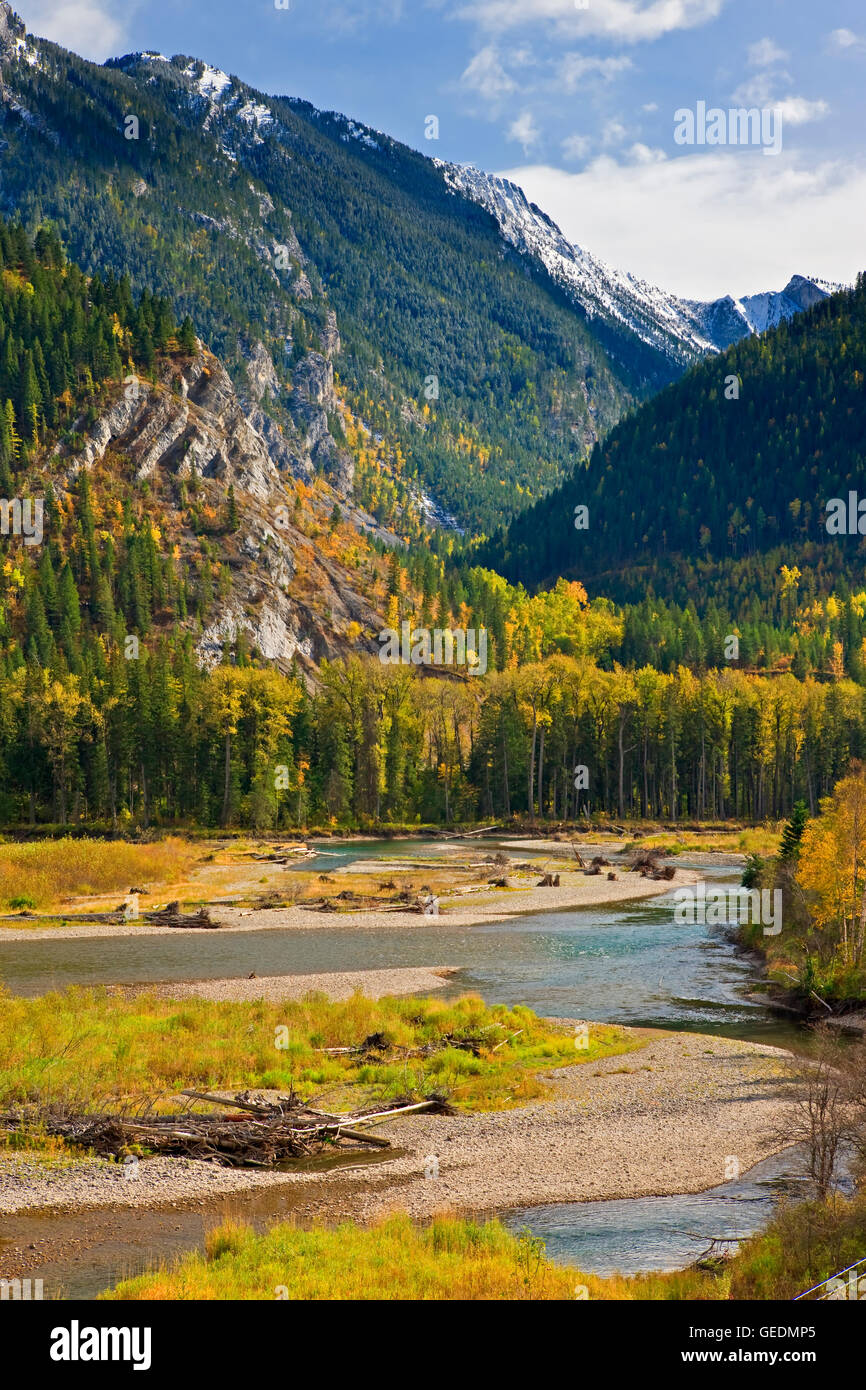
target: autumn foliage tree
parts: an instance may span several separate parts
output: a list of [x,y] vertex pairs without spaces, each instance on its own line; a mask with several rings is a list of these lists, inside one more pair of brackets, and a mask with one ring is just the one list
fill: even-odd
[[806,893],[815,926],[826,936],[845,964],[858,967],[862,964],[866,921],[866,766],[855,764],[850,775],[839,781],[832,795],[822,802],[822,814],[808,823],[803,832],[796,878]]

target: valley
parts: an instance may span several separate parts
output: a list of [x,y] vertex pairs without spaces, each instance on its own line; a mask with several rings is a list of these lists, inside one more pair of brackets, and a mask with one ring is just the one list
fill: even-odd
[[[664,289],[578,243],[508,175],[438,156],[298,94],[270,92],[203,57],[144,48],[97,61],[38,34],[0,4],[0,1298],[26,1278],[60,1301],[525,1300],[694,1303],[793,1299],[866,1258],[866,554],[856,515],[866,461],[866,280],[807,275],[780,242],[774,285],[703,297]],[[674,159],[637,142],[631,156],[665,182]],[[631,59],[600,67],[572,52],[570,62],[603,82],[632,70]],[[607,121],[591,175],[628,128]],[[536,150],[525,111],[508,137]]]
[[[31,1222],[11,1221],[10,1230],[32,1230],[35,1252],[49,1250],[67,1216],[33,1225],[40,1208],[81,1212],[79,1255],[67,1275],[96,1256],[85,1237],[91,1218],[106,1244],[104,1209],[156,1209],[141,1231],[164,1244],[173,1225],[183,1232],[201,1230],[199,1209],[258,1213],[291,1211],[307,1223],[338,1211],[368,1222],[397,1202],[418,1217],[447,1203],[472,1213],[563,1200],[597,1201],[630,1193],[696,1191],[715,1184],[720,1147],[743,1143],[745,1113],[730,1105],[730,1088],[763,1086],[768,1117],[779,1103],[781,1043],[796,1035],[745,996],[750,974],[719,935],[674,926],[670,882],[651,884],[627,872],[621,844],[581,848],[614,856],[616,882],[590,880],[535,892],[552,906],[527,913],[527,892],[489,889],[484,862],[507,858],[531,869],[532,882],[550,864],[565,866],[574,853],[564,843],[520,844],[484,841],[445,848],[441,842],[327,843],[331,900],[338,907],[346,885],[387,873],[392,884],[427,882],[482,882],[468,913],[462,905],[467,886],[441,896],[441,914],[431,926],[423,917],[339,908],[307,926],[314,914],[301,908],[248,911],[239,904],[269,894],[269,882],[298,879],[313,900],[319,892],[318,874],[298,863],[261,878],[247,848],[220,849],[185,883],[167,882],[161,893],[201,894],[204,874],[210,885],[209,909],[223,925],[207,942],[134,923],[111,928],[112,949],[92,975],[68,920],[104,904],[91,897],[67,905],[67,927],[4,930],[2,944],[7,985],[32,997],[61,983],[68,967],[83,985],[111,981],[111,998],[282,1000],[318,995],[350,1000],[353,987],[366,995],[428,992],[431,972],[446,999],[461,1000],[469,988],[505,1005],[579,1017],[586,1012],[628,1022],[611,1028],[628,1062],[593,1069],[595,1023],[580,1064],[543,1078],[552,1100],[481,1119],[408,1119],[378,1130],[396,1145],[395,1157],[378,1154],[372,1173],[356,1158],[334,1186],[335,1172],[275,1174],[235,1173],[186,1160],[146,1159],[137,1183],[126,1183],[114,1164],[53,1161],[5,1161],[10,1209]],[[239,930],[237,964],[256,967],[249,978],[222,979],[232,968],[224,932]],[[424,1156],[444,1142],[455,1146],[442,1156],[441,1182],[424,1179]],[[19,1256],[15,1274],[58,1278],[39,1255]],[[50,933],[52,945],[40,980],[26,946]],[[681,1143],[699,1092],[700,1136],[693,1153]],[[333,966],[355,965],[355,975],[309,974],[310,965]],[[747,1102],[754,1145],[743,1160],[748,1165],[765,1154]],[[141,967],[171,983],[117,989],[141,978]],[[454,965],[425,972],[407,962],[446,958]],[[594,1161],[589,1169],[583,1151],[591,1114]],[[641,906],[640,893],[663,894],[649,915]],[[680,1136],[678,1162],[671,1163],[670,1127]],[[677,868],[676,883],[694,881],[695,871]],[[656,970],[663,971],[656,990],[645,991]],[[173,1215],[157,1215],[171,1194]],[[216,967],[221,978],[194,983]],[[75,950],[64,968],[62,943]],[[672,1069],[682,1093],[670,1094]],[[631,1155],[625,1174],[616,1153]],[[238,905],[222,907],[227,889]],[[267,978],[277,960],[282,975]],[[492,1169],[483,1155],[495,1149]],[[295,959],[304,973],[291,977]],[[708,872],[730,876],[728,866]],[[706,1068],[722,1068],[712,1081]]]

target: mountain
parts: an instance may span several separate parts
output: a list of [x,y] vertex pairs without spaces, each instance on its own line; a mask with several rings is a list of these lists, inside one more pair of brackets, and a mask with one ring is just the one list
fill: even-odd
[[[855,508],[853,529],[831,527],[828,504],[862,488],[866,465],[866,279],[861,275],[854,289],[837,292],[759,336],[744,339],[719,356],[702,360],[681,379],[621,421],[565,484],[512,522],[481,550],[481,562],[530,587],[574,574],[594,590],[624,601],[640,601],[649,593],[704,607],[709,599],[726,603],[736,616],[756,603],[826,594],[835,579],[850,587],[866,560],[866,545]],[[799,573],[784,578],[782,564]]]
[[[362,545],[422,540],[431,525],[461,526],[472,536],[493,533],[568,478],[618,421],[677,379],[690,362],[748,330],[762,331],[826,296],[821,284],[795,276],[782,294],[690,305],[614,271],[568,243],[553,223],[510,184],[430,159],[336,112],[322,112],[294,98],[268,96],[197,58],[138,52],[97,66],[29,33],[5,4],[0,4],[0,207],[31,231],[50,222],[84,272],[128,277],[130,289],[166,297],[178,321],[191,316],[199,339],[230,379],[234,404],[263,444],[277,473],[318,491],[314,511],[356,518]],[[336,621],[331,644],[324,619],[281,609],[286,649],[333,652],[352,616]],[[332,579],[321,573],[324,612],[331,612]],[[268,647],[264,629],[253,623],[253,644]],[[509,550],[508,573],[521,577]],[[354,593],[352,574],[337,583]]]
[[[796,310],[822,287],[795,278],[781,295],[693,306],[609,269],[566,239],[513,185],[433,161],[381,133],[293,98],[269,96],[198,58],[142,52],[95,65],[30,34],[5,3],[0,6],[0,208],[31,230],[50,220],[83,270],[129,274],[131,286],[168,296],[179,318],[191,314],[200,337],[224,363],[244,401],[311,446],[316,469],[385,525],[410,540],[438,521],[487,534],[560,482],[624,413],[670,383],[699,355]],[[309,353],[334,360],[334,393],[355,424],[347,442],[334,415],[311,441],[293,382]]]
[[[29,658],[50,669],[93,670],[108,649],[123,649],[128,638],[189,652],[203,669],[215,666],[227,650],[309,673],[322,662],[376,646],[388,570],[382,551],[397,541],[314,473],[313,449],[240,401],[226,369],[195,335],[190,319],[177,327],[167,302],[144,292],[136,305],[127,280],[85,276],[64,258],[58,240],[42,230],[31,247],[19,225],[0,223],[0,490],[6,499],[23,499],[24,522],[33,506],[45,507],[31,544],[9,500],[3,502],[3,546],[8,558],[0,578],[0,673],[8,674]],[[294,389],[307,391],[304,405],[310,425],[335,409],[331,361],[320,359],[316,373],[311,355]]]
[[[32,230],[48,219],[55,224],[73,258],[88,272],[110,270],[169,298],[178,316],[193,315],[198,334],[226,365],[243,399],[253,396],[249,365],[264,390],[260,407],[278,423],[293,426],[294,374],[309,351],[324,355],[336,334],[335,391],[357,423],[351,486],[358,502],[405,535],[419,534],[425,508],[437,506],[474,531],[491,530],[559,481],[625,410],[667,384],[677,372],[665,355],[620,323],[591,321],[547,274],[504,245],[496,221],[471,199],[453,191],[435,162],[381,134],[292,98],[269,96],[195,58],[140,52],[97,66],[30,34],[4,4],[0,9],[2,128],[0,206]],[[338,431],[332,447],[322,435],[320,465],[327,477],[349,484]]]
[[540,264],[590,320],[623,325],[678,366],[690,364],[699,356],[724,349],[748,334],[762,332],[821,300],[840,286],[795,274],[782,291],[755,294],[737,299],[727,296],[710,302],[692,301],[676,297],[628,273],[614,269],[588,251],[568,241],[558,226],[514,182],[476,170],[474,166],[438,163],[450,187],[481,205],[495,218],[505,242],[530,259]]

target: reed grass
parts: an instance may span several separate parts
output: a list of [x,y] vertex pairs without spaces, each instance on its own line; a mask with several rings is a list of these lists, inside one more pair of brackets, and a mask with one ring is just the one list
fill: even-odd
[[42,909],[72,898],[95,896],[115,891],[122,894],[142,883],[161,883],[179,878],[189,866],[197,851],[178,836],[140,845],[121,841],[69,838],[59,840],[47,839],[23,843],[0,843],[0,907],[10,910],[27,907]]
[[123,1282],[102,1298],[120,1301],[195,1300],[355,1300],[518,1301],[701,1298],[725,1297],[723,1282],[701,1272],[605,1280],[548,1260],[543,1242],[526,1231],[513,1236],[497,1220],[482,1224],[444,1214],[424,1226],[413,1224],[406,1214],[395,1214],[367,1228],[346,1221],[335,1228],[304,1229],[292,1224],[279,1224],[262,1235],[241,1224],[229,1222],[209,1233],[204,1250],[184,1257],[153,1272]]
[[[364,1101],[443,1093],[461,1110],[506,1109],[550,1092],[539,1073],[641,1048],[643,1041],[614,1026],[590,1025],[586,1047],[576,1046],[576,1036],[546,1023],[525,1007],[488,1006],[475,994],[450,1002],[435,999],[391,998],[373,1001],[358,993],[348,1000],[332,1001],[320,994],[289,1002],[218,1002],[194,999],[178,1002],[148,994],[128,998],[103,988],[77,988],[31,999],[0,993],[0,1105],[64,1101],[85,1110],[145,1097],[168,1097],[185,1088],[230,1090],[250,1087],[345,1097],[347,1110]],[[354,1046],[381,1032],[391,1049],[380,1062],[372,1055],[330,1055],[323,1049]],[[442,1043],[448,1039],[475,1041],[479,1055]],[[393,1049],[414,1050],[432,1045],[429,1055],[402,1059]]]

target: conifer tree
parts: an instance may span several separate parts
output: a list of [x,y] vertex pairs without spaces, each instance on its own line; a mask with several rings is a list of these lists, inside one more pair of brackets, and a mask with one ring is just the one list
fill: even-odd
[[804,801],[800,800],[794,804],[791,815],[784,828],[781,836],[779,857],[784,861],[792,860],[798,856],[803,833],[809,818],[808,810]]

